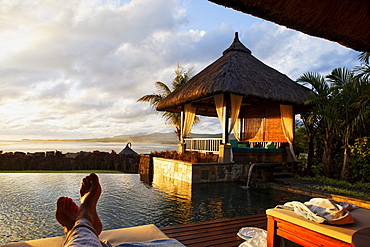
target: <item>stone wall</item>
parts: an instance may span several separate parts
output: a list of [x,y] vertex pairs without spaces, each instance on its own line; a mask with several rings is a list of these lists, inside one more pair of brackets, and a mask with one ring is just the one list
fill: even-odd
[[287,153],[234,153],[234,161],[237,163],[251,163],[249,162],[258,163],[267,163],[271,162],[278,163],[282,163],[287,161]]
[[2,154],[0,151],[0,170],[75,170],[115,170],[130,173],[138,173],[138,165],[141,157],[137,155],[127,156],[122,156],[115,153],[101,152],[97,151],[91,152],[80,152],[72,154],[70,153],[64,154],[58,151],[56,152],[49,152],[25,153],[19,152],[11,153],[11,152]]
[[161,175],[171,178],[190,183],[192,183],[192,163],[177,160],[161,158],[157,157],[153,157],[153,168],[154,176]]
[[245,164],[227,163],[200,163],[194,164],[187,162],[176,160],[153,157],[154,176],[163,176],[190,183],[203,183],[222,182],[226,182],[239,181],[240,178],[247,176],[249,165]]
[[141,175],[153,175],[153,163],[152,156],[149,154],[140,154],[140,161],[138,169],[138,173]]

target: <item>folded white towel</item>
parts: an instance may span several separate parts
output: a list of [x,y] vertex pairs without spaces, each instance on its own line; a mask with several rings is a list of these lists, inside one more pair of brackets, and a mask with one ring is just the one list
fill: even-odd
[[359,207],[349,203],[338,202],[330,199],[320,198],[312,198],[310,201],[303,203],[295,201],[289,202],[282,205],[277,206],[277,208],[281,208],[288,209],[293,211],[299,215],[316,222],[321,223],[325,222],[329,224],[340,225],[355,223],[351,214],[347,209],[355,209]]

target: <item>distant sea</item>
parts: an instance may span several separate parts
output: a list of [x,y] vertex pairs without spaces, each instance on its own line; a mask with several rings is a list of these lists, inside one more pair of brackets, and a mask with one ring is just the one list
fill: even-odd
[[[81,151],[90,152],[94,151],[109,152],[113,150],[118,154],[121,150],[125,148],[127,143],[115,142],[93,142],[71,141],[34,141],[26,140],[24,141],[0,141],[0,151],[7,152],[14,152],[18,151],[27,153],[28,152],[32,153],[36,152],[55,151],[60,151],[63,153],[76,153]],[[144,143],[132,143],[131,148],[135,151],[140,154],[148,154],[153,151],[177,150],[177,144],[166,144]]]

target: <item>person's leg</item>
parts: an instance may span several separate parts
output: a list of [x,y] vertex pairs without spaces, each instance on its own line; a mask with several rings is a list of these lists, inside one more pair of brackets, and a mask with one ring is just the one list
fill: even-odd
[[56,217],[58,221],[63,227],[66,233],[66,239],[63,246],[89,246],[93,247],[98,246],[103,246],[98,237],[102,230],[102,225],[96,210],[96,206],[101,193],[101,188],[97,174],[91,174],[83,179],[80,190],[81,198],[81,203],[80,208],[69,198],[62,197],[58,200],[57,207]]
[[80,190],[80,198],[81,204],[79,209],[78,214],[76,219],[85,218],[91,222],[98,235],[102,232],[102,224],[100,219],[96,210],[96,206],[99,198],[101,194],[101,188],[98,176],[93,173],[83,179]]

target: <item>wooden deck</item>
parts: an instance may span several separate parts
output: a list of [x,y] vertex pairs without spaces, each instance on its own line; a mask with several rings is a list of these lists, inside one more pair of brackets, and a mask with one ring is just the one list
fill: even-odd
[[193,247],[219,246],[226,247],[235,247],[245,241],[237,236],[238,231],[243,227],[255,227],[267,229],[267,219],[265,214],[261,214],[259,215],[248,216],[204,222],[187,224],[173,226],[163,227],[160,228],[168,237],[176,239],[186,246]]

